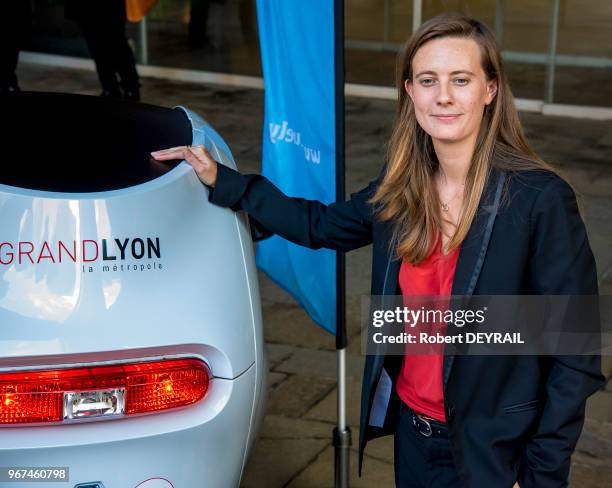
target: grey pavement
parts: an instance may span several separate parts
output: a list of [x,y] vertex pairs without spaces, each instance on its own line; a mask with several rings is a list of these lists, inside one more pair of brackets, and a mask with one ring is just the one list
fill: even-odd
[[[333,448],[331,444],[331,431],[334,425],[336,399],[334,338],[316,326],[288,295],[260,273],[260,281],[266,340],[270,358],[270,380],[268,408],[260,438],[250,459],[243,481],[243,487],[333,487]],[[612,122],[571,119],[523,113],[521,117],[530,140],[543,158],[559,166],[568,176],[582,197],[589,237],[597,262],[601,293],[612,296]],[[231,148],[242,172],[258,172],[260,167],[263,96],[262,91],[145,78],[142,89],[143,101],[164,106],[184,105],[199,113],[220,132]],[[394,103],[387,101],[354,98],[347,100],[346,134],[347,138],[347,193],[357,190],[376,175],[381,165],[394,111]],[[571,487],[584,488],[612,486],[612,381],[607,387],[593,396],[588,404],[585,428],[573,458]],[[369,293],[370,249],[365,248],[347,254],[347,311],[350,340],[348,352],[348,423],[352,427],[354,440],[358,437],[359,395],[363,358],[360,353],[359,322],[361,296]],[[100,90],[94,72],[21,64],[18,74],[23,89],[98,94]],[[375,440],[368,446],[363,477],[357,478],[355,449],[352,456],[351,487],[393,486],[393,459],[392,438]],[[612,357],[605,357],[604,370],[608,380],[612,374]]]

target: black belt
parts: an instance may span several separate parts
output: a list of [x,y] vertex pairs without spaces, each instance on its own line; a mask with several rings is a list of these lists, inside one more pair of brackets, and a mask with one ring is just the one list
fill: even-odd
[[423,437],[448,437],[448,433],[447,424],[426,416],[417,413],[403,402],[401,402],[401,406],[411,418],[415,431]]

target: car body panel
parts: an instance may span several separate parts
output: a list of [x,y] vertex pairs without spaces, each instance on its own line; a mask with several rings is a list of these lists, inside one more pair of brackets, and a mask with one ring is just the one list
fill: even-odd
[[[0,372],[76,367],[194,356],[206,362],[213,375],[210,391],[196,404],[164,412],[107,420],[88,419],[69,424],[0,426],[0,456],[3,465],[70,466],[70,485],[99,481],[107,488],[135,486],[155,477],[177,486],[237,486],[264,413],[267,364],[264,349],[260,300],[253,248],[246,215],[209,204],[208,191],[185,161],[157,178],[134,186],[101,192],[60,193],[0,185],[0,338]],[[193,144],[204,144],[219,162],[235,168],[235,163],[226,143],[202,118],[181,106],[193,127]]]

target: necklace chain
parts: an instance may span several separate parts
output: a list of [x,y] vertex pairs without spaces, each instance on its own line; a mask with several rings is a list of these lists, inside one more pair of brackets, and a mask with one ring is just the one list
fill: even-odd
[[[465,185],[463,182],[455,192],[451,198],[445,202],[444,202],[440,200],[440,204],[443,211],[445,212],[449,212],[450,208],[450,204],[458,195]],[[441,174],[442,173],[438,172],[439,177],[438,178],[440,181],[441,184]]]

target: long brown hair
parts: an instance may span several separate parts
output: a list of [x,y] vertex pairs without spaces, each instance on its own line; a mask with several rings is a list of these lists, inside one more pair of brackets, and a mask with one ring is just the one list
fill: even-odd
[[377,191],[370,201],[378,207],[377,217],[383,221],[391,221],[394,229],[392,244],[395,248],[395,257],[404,259],[413,264],[417,264],[427,257],[433,245],[441,237],[442,222],[440,203],[434,182],[434,175],[439,165],[431,138],[418,124],[412,100],[406,92],[404,81],[412,79],[412,61],[419,48],[430,40],[445,37],[472,38],[480,47],[482,66],[488,81],[497,79],[497,92],[492,102],[486,106],[465,184],[464,202],[455,232],[447,246],[449,251],[456,249],[465,238],[478,209],[479,202],[492,166],[508,171],[535,170],[557,171],[535,154],[526,140],[504,70],[499,47],[492,33],[483,23],[464,15],[446,13],[433,18],[424,23],[407,43],[397,62],[397,78],[398,102],[396,115],[388,147],[386,172]]

